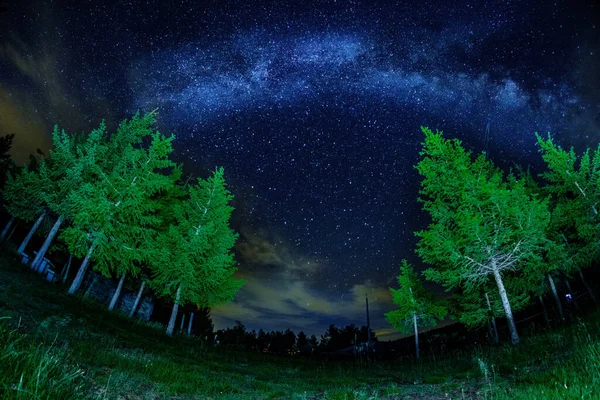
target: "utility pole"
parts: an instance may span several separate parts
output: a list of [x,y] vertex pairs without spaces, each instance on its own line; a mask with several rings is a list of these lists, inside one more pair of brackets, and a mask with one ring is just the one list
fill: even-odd
[[366,295],[366,305],[367,325],[367,358],[370,359],[370,352],[371,343],[370,326],[369,310],[368,301],[368,295]]

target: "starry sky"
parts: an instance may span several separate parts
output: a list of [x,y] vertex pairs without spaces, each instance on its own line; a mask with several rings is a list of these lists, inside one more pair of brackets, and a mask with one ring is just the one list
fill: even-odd
[[518,164],[540,166],[533,132],[552,132],[562,145],[580,147],[597,144],[600,133],[600,37],[594,1],[455,1],[429,0],[416,2],[339,0],[269,1],[129,1],[118,2],[74,1],[4,2],[0,17],[0,135],[16,133],[13,157],[21,163],[30,151],[49,148],[51,127],[55,122],[69,131],[91,129],[103,118],[112,126],[137,110],[159,109],[159,129],[176,134],[175,157],[191,174],[206,176],[216,165],[224,166],[236,208],[232,223],[241,236],[236,248],[240,276],[248,280],[233,303],[215,308],[212,313],[217,329],[241,320],[249,329],[290,329],[322,334],[328,325],[365,324],[364,297],[369,295],[372,325],[382,340],[396,338],[382,314],[394,308],[389,293],[403,257],[423,268],[414,253],[414,231],[425,228],[429,222],[417,203],[419,179],[413,166],[418,162],[422,125],[443,130],[447,137],[459,137],[470,150],[485,151],[503,169]]

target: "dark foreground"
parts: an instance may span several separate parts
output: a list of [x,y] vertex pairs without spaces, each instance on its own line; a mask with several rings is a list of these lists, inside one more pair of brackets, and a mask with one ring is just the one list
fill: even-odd
[[600,399],[600,313],[595,313],[577,323],[540,334],[523,332],[523,343],[517,348],[507,345],[499,347],[480,347],[441,358],[430,355],[420,362],[409,359],[371,364],[276,357],[209,347],[197,339],[184,337],[166,338],[162,326],[141,323],[105,310],[103,305],[64,295],[66,288],[48,284],[32,273],[7,251],[0,253],[0,398],[33,399],[368,399]]

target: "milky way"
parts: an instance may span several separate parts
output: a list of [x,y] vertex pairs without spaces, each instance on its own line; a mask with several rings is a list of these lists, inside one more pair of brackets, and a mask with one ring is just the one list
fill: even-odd
[[[223,165],[236,201],[235,227],[243,235],[237,249],[241,275],[252,280],[233,303],[216,313],[221,325],[240,318],[253,327],[282,325],[317,331],[331,322],[360,322],[364,293],[380,297],[379,312],[391,309],[386,292],[403,257],[420,265],[414,254],[414,233],[428,223],[417,202],[419,179],[413,167],[418,160],[421,124],[444,131],[448,137],[459,137],[472,151],[485,151],[504,169],[517,163],[539,165],[533,132],[553,132],[563,144],[585,145],[598,138],[598,99],[591,89],[599,83],[593,72],[598,65],[598,33],[592,5],[574,7],[566,2],[459,2],[451,7],[445,2],[423,2],[411,7],[391,2],[323,1],[295,3],[276,2],[171,4],[133,2],[117,11],[98,6],[54,10],[50,31],[58,35],[70,57],[83,60],[81,65],[64,65],[69,95],[81,100],[85,120],[96,120],[95,110],[105,110],[116,120],[138,110],[160,109],[160,129],[176,133],[176,156],[190,173],[205,175],[217,165]],[[37,40],[31,31],[15,35],[20,41]],[[96,99],[82,90],[82,80],[95,88]],[[32,16],[12,16],[13,25]],[[381,317],[375,317],[379,328],[386,326]],[[5,90],[16,92],[15,87],[6,82]],[[98,97],[111,106],[96,105]],[[5,59],[18,63],[5,52]],[[30,46],[24,53],[36,54]]]

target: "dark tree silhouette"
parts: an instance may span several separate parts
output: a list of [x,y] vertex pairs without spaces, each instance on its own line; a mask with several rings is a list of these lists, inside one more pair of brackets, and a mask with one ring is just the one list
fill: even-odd
[[6,181],[6,177],[7,173],[12,172],[14,173],[15,165],[9,153],[12,147],[15,134],[9,134],[4,136],[0,137],[0,189],[4,187]]
[[300,331],[297,337],[297,341],[296,345],[298,349],[301,349],[309,344],[307,335],[302,331]]

